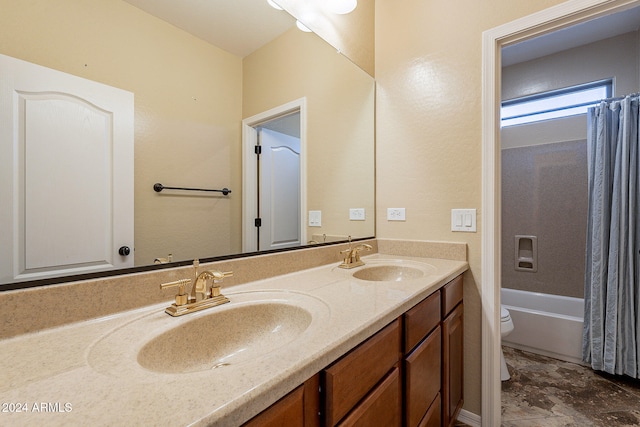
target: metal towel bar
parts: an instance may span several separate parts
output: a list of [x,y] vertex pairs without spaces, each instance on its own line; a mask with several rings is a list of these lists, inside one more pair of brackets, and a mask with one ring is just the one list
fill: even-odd
[[176,190],[195,191],[216,192],[220,192],[225,196],[233,192],[227,188],[219,189],[207,189],[195,188],[179,187],[175,187],[165,186],[159,183],[155,183],[153,187],[154,191],[159,192],[165,189]]

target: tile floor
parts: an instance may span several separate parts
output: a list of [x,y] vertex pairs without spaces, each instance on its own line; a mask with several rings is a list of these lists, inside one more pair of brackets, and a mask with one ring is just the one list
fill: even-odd
[[588,367],[558,360],[510,348],[505,346],[503,349],[512,379],[502,383],[502,427],[554,427],[558,426],[569,427],[606,426],[607,427],[640,426],[640,380],[597,373]]

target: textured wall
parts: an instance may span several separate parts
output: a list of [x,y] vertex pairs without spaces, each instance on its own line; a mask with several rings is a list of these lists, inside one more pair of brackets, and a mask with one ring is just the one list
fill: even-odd
[[[314,34],[304,33],[294,27],[272,42],[243,59],[243,119],[303,97],[307,100],[307,210],[322,210],[322,227],[307,227],[308,240],[314,234],[366,237],[374,236],[374,118],[375,82],[371,76],[359,68],[323,40]],[[349,208],[365,208],[366,221],[349,221]],[[307,212],[303,212],[303,221],[307,222]]]
[[[470,270],[465,276],[465,409],[476,414],[481,413],[481,325],[482,313],[480,296],[481,226],[476,233],[455,233],[450,231],[450,212],[452,208],[472,208],[481,209],[481,92],[482,32],[562,2],[558,0],[535,1],[490,0],[486,1],[408,0],[376,0],[376,78],[377,82],[376,115],[376,233],[378,237],[454,241],[468,243]],[[387,207],[406,207],[406,222],[388,222],[385,215]]]
[[[587,171],[586,140],[507,149],[502,152],[502,287],[583,298],[587,209]],[[515,235],[535,235],[538,241],[538,263],[536,272],[520,271],[515,270]]]

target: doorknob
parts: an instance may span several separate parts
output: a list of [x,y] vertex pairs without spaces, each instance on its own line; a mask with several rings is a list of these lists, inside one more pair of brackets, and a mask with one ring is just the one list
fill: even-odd
[[119,248],[118,253],[122,256],[128,256],[130,253],[131,252],[129,247],[127,246],[123,246]]

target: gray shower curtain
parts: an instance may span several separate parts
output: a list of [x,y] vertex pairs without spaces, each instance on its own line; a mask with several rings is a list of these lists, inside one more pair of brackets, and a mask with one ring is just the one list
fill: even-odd
[[584,361],[591,364],[592,368],[614,374],[623,374],[640,379],[640,279],[639,275],[640,245],[639,151],[639,100],[637,94],[620,100],[603,101],[597,106],[589,109],[587,146],[588,156],[588,187],[589,195],[585,282],[585,309],[582,356]]

